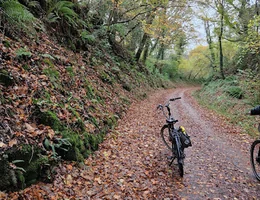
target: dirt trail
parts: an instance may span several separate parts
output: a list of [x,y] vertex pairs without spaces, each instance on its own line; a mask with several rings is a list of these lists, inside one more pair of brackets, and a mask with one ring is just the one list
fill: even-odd
[[[256,181],[252,174],[249,161],[250,137],[240,134],[239,130],[225,123],[225,119],[221,118],[199,106],[190,94],[198,88],[181,88],[177,89],[157,92],[144,101],[133,103],[125,117],[119,123],[115,131],[109,135],[95,155],[85,161],[86,167],[82,169],[75,166],[67,165],[60,166],[54,184],[39,184],[31,187],[19,193],[20,197],[27,197],[33,199],[35,190],[40,188],[41,197],[48,199],[61,197],[66,198],[76,197],[76,199],[123,199],[127,200],[146,199],[216,199],[260,199],[260,183]],[[185,173],[183,179],[179,176],[177,166],[169,167],[167,157],[170,153],[163,144],[159,136],[160,128],[165,121],[161,113],[156,110],[156,106],[161,103],[165,103],[168,98],[182,96],[182,99],[172,103],[173,114],[178,121],[177,126],[183,125],[192,138],[193,146],[185,150],[186,156],[184,169]]]
[[224,119],[200,107],[195,101],[191,95],[193,88],[187,88],[185,89],[177,90],[173,92],[173,96],[182,96],[182,101],[175,104],[177,108],[178,114],[180,120],[192,137],[193,147],[187,150],[187,159],[185,160],[186,166],[185,164],[186,173],[182,181],[183,188],[174,185],[175,190],[177,190],[179,195],[188,199],[260,199],[260,183],[254,179],[250,166],[249,151],[252,140],[249,136],[240,134],[238,129],[230,125],[226,124]]

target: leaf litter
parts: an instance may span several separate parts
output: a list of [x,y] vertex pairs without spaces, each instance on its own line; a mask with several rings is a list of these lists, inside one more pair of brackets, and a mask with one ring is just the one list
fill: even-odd
[[[250,146],[251,138],[240,133],[239,129],[227,123],[219,116],[198,105],[191,94],[196,88],[183,88],[172,90],[164,90],[158,91],[143,101],[133,103],[124,118],[119,120],[118,126],[108,134],[105,140],[94,154],[84,161],[84,165],[79,165],[75,163],[63,163],[58,166],[55,181],[51,184],[38,183],[22,191],[8,194],[8,198],[41,199],[135,199],[162,199],[166,200],[175,199],[183,200],[188,199],[259,199],[260,184],[252,175],[249,160],[248,150]],[[156,106],[169,98],[179,96],[183,99],[173,104],[173,112],[179,120],[177,125],[184,125],[191,138],[194,146],[185,150],[186,156],[184,169],[185,173],[183,179],[179,176],[177,166],[169,167],[167,157],[171,153],[163,144],[159,135],[160,128],[165,122],[162,114],[156,111]]]

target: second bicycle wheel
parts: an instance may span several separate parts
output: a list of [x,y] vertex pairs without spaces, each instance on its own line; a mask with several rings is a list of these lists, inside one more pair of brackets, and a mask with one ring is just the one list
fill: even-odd
[[171,145],[172,147],[172,144],[170,140],[169,139],[169,132],[168,125],[164,125],[162,128],[160,133],[163,141],[165,145],[166,145],[169,150],[172,150]]
[[253,172],[256,178],[260,181],[260,140],[257,140],[253,142],[251,146],[250,155],[251,163]]

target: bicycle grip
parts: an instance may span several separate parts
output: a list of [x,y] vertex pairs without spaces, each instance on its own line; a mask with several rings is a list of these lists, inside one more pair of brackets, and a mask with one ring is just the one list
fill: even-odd
[[182,98],[180,97],[176,97],[178,98],[171,98],[170,101],[174,101]]

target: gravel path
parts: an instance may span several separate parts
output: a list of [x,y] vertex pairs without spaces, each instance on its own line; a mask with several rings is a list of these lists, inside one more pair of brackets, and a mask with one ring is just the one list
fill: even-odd
[[[249,136],[240,134],[240,130],[227,124],[226,120],[198,105],[191,94],[196,88],[180,88],[156,92],[144,101],[133,103],[129,109],[127,114],[119,123],[117,127],[100,146],[99,150],[91,157],[85,161],[87,167],[80,168],[70,164],[60,166],[54,184],[38,184],[12,196],[29,197],[26,199],[35,199],[34,190],[40,190],[40,196],[49,199],[122,199],[128,200],[149,199],[162,199],[166,200],[177,199],[204,199],[260,199],[260,184],[252,175],[249,158],[249,151],[252,140]],[[165,103],[170,97],[182,97],[182,99],[172,103],[173,114],[178,121],[177,126],[183,125],[191,137],[193,146],[185,149],[186,156],[184,169],[185,171],[183,179],[179,176],[177,166],[169,167],[167,157],[171,153],[163,144],[159,136],[160,128],[165,122],[162,113],[156,111],[156,105]]]

